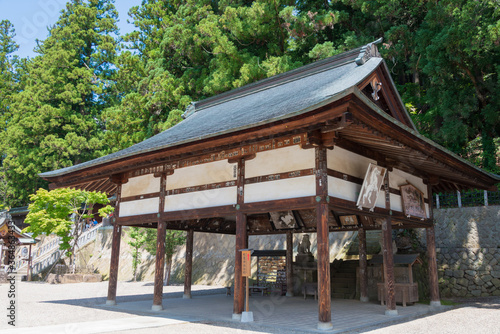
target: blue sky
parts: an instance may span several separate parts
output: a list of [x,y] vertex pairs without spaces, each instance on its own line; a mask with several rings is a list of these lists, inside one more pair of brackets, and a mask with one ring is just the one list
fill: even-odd
[[[37,55],[32,51],[36,44],[36,39],[45,40],[48,34],[47,27],[54,24],[58,19],[60,12],[65,6],[67,0],[0,0],[0,20],[8,19],[14,26],[16,34],[15,40],[20,47],[16,54],[22,57],[28,56],[33,57]],[[119,14],[119,19],[118,26],[122,35],[133,30],[134,28],[133,24],[127,24],[128,17],[127,13],[130,7],[141,4],[141,0],[116,0],[115,5]]]

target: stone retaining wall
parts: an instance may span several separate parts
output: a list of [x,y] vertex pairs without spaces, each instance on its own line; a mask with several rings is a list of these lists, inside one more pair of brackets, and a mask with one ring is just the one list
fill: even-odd
[[436,225],[435,231],[436,239],[438,270],[441,294],[444,297],[500,296],[500,206],[445,209],[435,209],[434,214]]

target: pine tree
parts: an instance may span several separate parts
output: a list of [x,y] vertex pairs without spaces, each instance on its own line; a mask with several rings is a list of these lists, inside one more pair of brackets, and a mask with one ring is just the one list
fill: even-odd
[[4,161],[9,186],[15,195],[10,205],[21,205],[27,203],[29,194],[46,185],[36,174],[46,171],[73,165],[102,155],[106,148],[106,144],[103,140],[105,127],[101,119],[102,110],[116,102],[114,87],[115,69],[113,65],[117,50],[117,44],[113,35],[117,32],[116,24],[117,14],[112,0],[71,0],[67,5],[56,24],[50,29],[48,38],[40,43],[36,50],[39,54],[28,66],[29,78],[24,89],[16,96],[12,105],[12,117],[7,130],[7,139],[9,143]]

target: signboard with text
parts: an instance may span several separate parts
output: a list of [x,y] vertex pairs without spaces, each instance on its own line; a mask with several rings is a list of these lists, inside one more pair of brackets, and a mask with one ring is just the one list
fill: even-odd
[[251,276],[251,251],[249,250],[244,250],[246,251],[242,251],[242,275],[243,277],[247,277]]

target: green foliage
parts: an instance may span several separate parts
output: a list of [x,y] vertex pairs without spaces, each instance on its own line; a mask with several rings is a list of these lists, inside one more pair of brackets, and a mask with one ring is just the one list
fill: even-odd
[[[185,232],[181,231],[171,230],[166,230],[165,247],[165,285],[169,285],[170,275],[173,255],[175,254],[177,247],[184,244],[186,240],[186,236]],[[145,248],[151,255],[156,255],[157,237],[157,229],[146,229],[146,237]]]
[[38,177],[38,173],[73,165],[102,155],[106,147],[103,133],[105,126],[101,119],[102,110],[116,102],[116,97],[113,88],[116,69],[112,66],[118,48],[113,35],[117,30],[115,23],[117,16],[112,0],[73,0],[68,2],[57,23],[50,28],[48,38],[44,41],[40,42],[36,50],[40,54],[26,64],[28,75],[25,86],[14,98],[10,106],[12,113],[6,134],[9,145],[5,147],[3,162],[8,184],[13,194],[8,204],[15,206],[25,204],[28,200],[28,196],[40,187],[46,187],[46,183]]
[[118,18],[112,0],[71,0],[49,31],[47,39],[38,43],[38,56],[31,60],[19,59],[12,55],[16,48],[14,28],[8,21],[0,21],[0,107],[2,163],[0,167],[0,195],[6,206],[20,206],[27,203],[30,194],[47,185],[37,174],[83,162],[130,146],[165,130],[181,121],[181,114],[190,103],[263,79],[342,52],[384,37],[380,50],[417,127],[426,136],[474,163],[490,171],[499,172],[500,99],[496,93],[500,87],[500,10],[494,1],[452,0],[437,1],[419,0],[398,1],[392,0],[302,0],[218,0],[143,0],[141,5],[130,9],[129,14],[137,30],[121,38],[122,50],[117,43],[115,22]]
[[127,241],[128,245],[132,247],[132,265],[134,280],[135,282],[137,279],[137,268],[141,261],[141,255],[140,250],[145,244],[147,240],[147,236],[146,232],[144,228],[136,227],[130,227],[128,234],[130,240]]
[[114,211],[114,208],[108,205],[109,201],[106,194],[98,192],[91,192],[66,188],[51,190],[40,189],[34,194],[30,196],[31,203],[28,208],[29,212],[24,223],[31,225],[22,231],[33,233],[33,237],[43,234],[54,234],[61,237],[60,250],[65,251],[65,254],[70,257],[70,264],[72,264],[74,253],[78,243],[75,242],[82,233],[85,222],[93,217],[92,211],[95,204],[101,204],[106,206],[98,210],[99,216],[104,217]]

